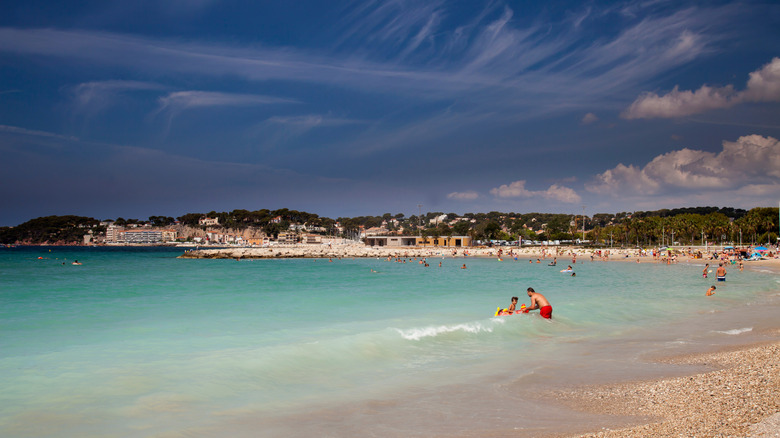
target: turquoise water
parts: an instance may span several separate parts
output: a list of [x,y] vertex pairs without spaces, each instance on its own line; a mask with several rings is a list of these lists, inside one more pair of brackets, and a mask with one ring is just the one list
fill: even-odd
[[[642,354],[681,345],[705,344],[747,335],[776,318],[777,276],[730,268],[727,283],[701,279],[701,266],[587,262],[576,264],[576,278],[559,272],[568,262],[560,262],[558,267],[505,259],[428,259],[430,266],[373,259],[318,260],[300,259],[240,261],[176,259],[182,251],[167,249],[52,248],[0,249],[0,427],[0,437],[39,436],[302,436],[316,432],[329,436],[364,436],[368,426],[379,436],[411,436],[467,429],[486,430],[490,418],[512,422],[534,406],[523,392],[508,393],[508,384],[517,382],[576,381],[586,373],[592,373],[588,380],[605,380],[616,373],[638,372]],[[546,296],[554,307],[553,322],[529,314],[492,318],[497,306],[507,307],[513,295],[528,303],[524,290],[530,286]],[[719,286],[714,297],[703,296],[710,283]]]

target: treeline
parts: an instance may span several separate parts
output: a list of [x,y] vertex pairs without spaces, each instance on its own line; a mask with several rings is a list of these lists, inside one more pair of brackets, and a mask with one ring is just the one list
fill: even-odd
[[776,243],[778,235],[778,208],[757,207],[748,211],[739,209],[717,209],[705,214],[686,212],[671,215],[665,210],[618,215],[607,222],[603,220],[597,221],[589,235],[592,240],[600,242],[616,242],[623,245],[633,245],[644,246],[664,244],[701,245],[706,243],[721,244]]
[[[755,208],[748,211],[743,209],[710,207],[692,207],[649,211],[623,212],[615,214],[598,213],[589,218],[578,215],[542,213],[507,213],[499,212],[458,214],[439,212],[429,212],[423,215],[385,214],[378,216],[341,217],[333,219],[306,212],[286,209],[236,210],[229,212],[189,213],[179,217],[152,216],[145,220],[117,218],[114,223],[119,226],[144,225],[163,227],[177,225],[200,227],[200,220],[207,217],[218,219],[220,227],[241,230],[252,227],[273,236],[290,229],[292,225],[305,226],[307,231],[335,236],[356,237],[360,230],[384,226],[388,233],[433,237],[455,235],[469,235],[475,240],[516,240],[521,237],[525,240],[572,240],[583,239],[600,245],[609,244],[619,246],[654,246],[678,242],[684,245],[699,245],[705,243],[732,243],[775,242],[778,235],[778,208]],[[18,226],[0,228],[0,243],[80,243],[89,229],[96,235],[106,231],[96,219],[76,216],[50,216],[31,220]]]

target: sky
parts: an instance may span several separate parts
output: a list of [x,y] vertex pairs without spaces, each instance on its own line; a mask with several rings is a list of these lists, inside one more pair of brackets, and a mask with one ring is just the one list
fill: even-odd
[[748,208],[779,205],[780,189],[780,3],[697,1],[544,1],[373,0],[351,1],[108,0],[69,2],[39,0],[4,1],[0,18],[0,226],[13,226],[39,216],[75,214],[103,219],[178,216],[188,213],[290,208],[333,218],[393,214],[490,212],[594,214],[700,206]]

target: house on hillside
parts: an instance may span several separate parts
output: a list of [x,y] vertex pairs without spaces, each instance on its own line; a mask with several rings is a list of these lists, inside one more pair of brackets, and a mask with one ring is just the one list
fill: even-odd
[[218,218],[214,218],[204,217],[199,220],[199,225],[204,226],[215,226],[219,225],[219,220]]

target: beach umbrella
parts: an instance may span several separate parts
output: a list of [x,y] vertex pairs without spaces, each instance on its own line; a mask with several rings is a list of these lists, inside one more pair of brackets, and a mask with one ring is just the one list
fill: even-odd
[[759,251],[766,251],[767,249],[768,248],[761,246],[757,246],[759,247],[755,247],[754,250]]

